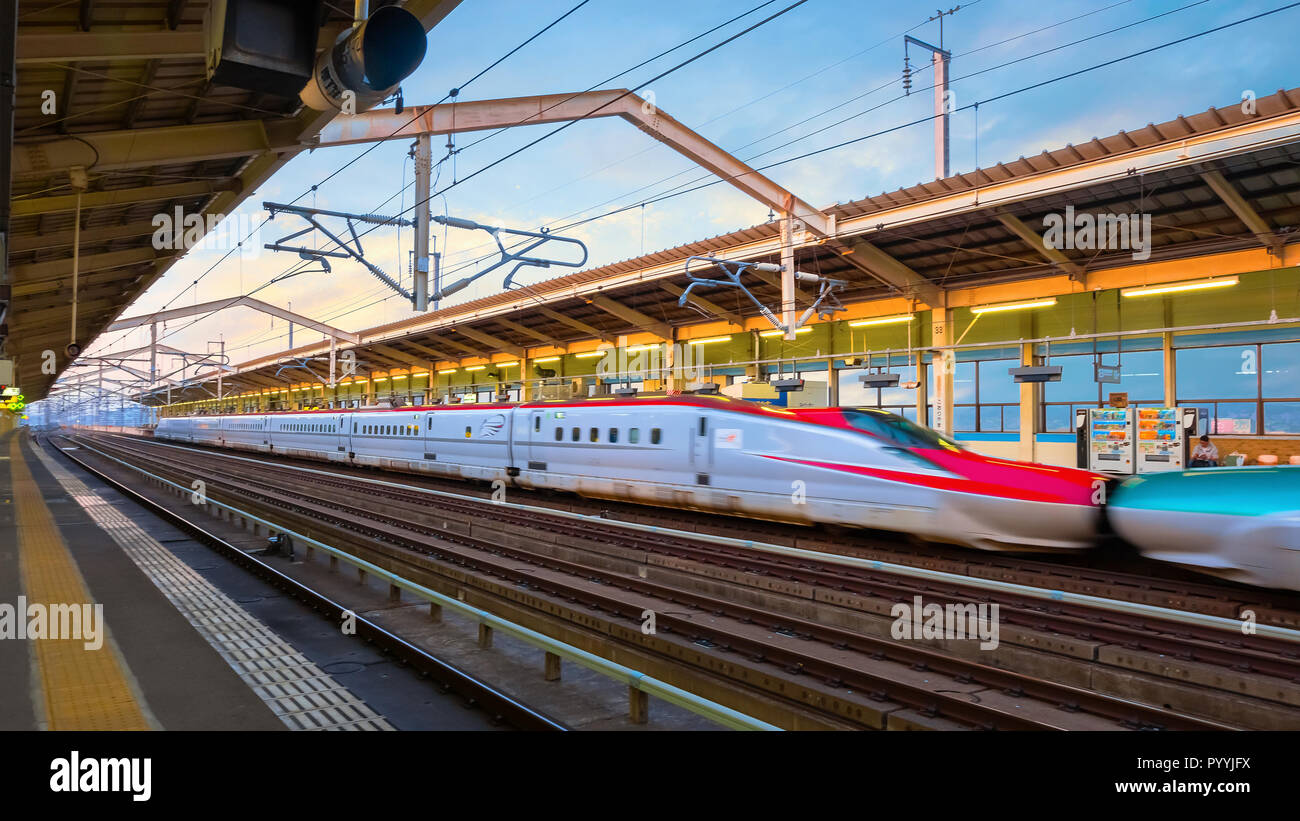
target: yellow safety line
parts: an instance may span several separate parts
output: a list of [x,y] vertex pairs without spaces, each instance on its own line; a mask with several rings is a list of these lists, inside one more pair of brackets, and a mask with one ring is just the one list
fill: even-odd
[[[148,730],[150,726],[108,638],[106,625],[99,625],[104,641],[98,649],[87,650],[83,639],[45,639],[33,641],[44,701],[46,719],[50,730]],[[61,536],[22,454],[19,435],[10,435],[11,476],[17,516],[22,585],[29,604],[66,604],[79,606],[93,602],[73,558]]]

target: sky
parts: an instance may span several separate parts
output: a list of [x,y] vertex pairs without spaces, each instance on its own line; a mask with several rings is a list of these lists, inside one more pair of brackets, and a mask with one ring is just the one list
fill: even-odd
[[[932,127],[928,122],[883,132],[932,114],[928,55],[912,48],[913,92],[902,94],[903,34],[939,44],[934,2],[810,0],[657,80],[653,78],[790,6],[796,0],[660,0],[654,3],[592,0],[468,86],[466,81],[578,4],[579,0],[466,0],[429,34],[425,60],[403,86],[406,105],[434,103],[458,87],[461,101],[630,87],[719,146],[758,168],[854,139],[856,143],[773,167],[763,173],[819,208],[933,180]],[[712,181],[705,171],[617,118],[458,135],[450,159],[442,136],[433,139],[437,179],[432,212],[533,232],[544,226],[588,244],[587,269],[768,221],[768,208],[722,183],[641,206],[642,202]],[[1247,89],[1260,97],[1300,84],[1294,34],[1300,27],[1299,7],[955,113],[951,120],[951,169],[955,174],[1240,101]],[[944,19],[943,46],[953,53],[950,70],[956,107],[966,106],[1286,5],[1282,0],[1176,0],[1172,2],[975,0]],[[225,260],[226,249],[194,248],[122,314],[127,317],[254,292],[258,298],[349,331],[414,316],[410,304],[353,261],[332,261],[332,273],[305,273],[265,286],[299,262],[295,256],[256,247],[306,226],[300,219],[281,215]],[[263,201],[293,201],[341,211],[395,214],[412,208],[410,139],[374,146],[347,146],[302,153],[275,174],[233,215],[246,232],[264,218]],[[164,344],[192,352],[223,340],[233,365],[288,348],[287,323],[241,308],[159,328]],[[487,233],[434,227],[449,281],[493,260]],[[391,274],[405,273],[413,233],[386,228],[363,237],[366,257]],[[92,355],[148,344],[148,328],[102,335],[86,352]],[[453,304],[500,291],[506,266],[443,304]],[[522,269],[515,282],[526,284],[569,273],[571,269]],[[628,69],[736,17],[741,18],[629,73]],[[493,166],[497,161],[553,130],[554,135]],[[298,328],[295,345],[323,338]],[[567,225],[630,205],[627,210],[571,227]]]

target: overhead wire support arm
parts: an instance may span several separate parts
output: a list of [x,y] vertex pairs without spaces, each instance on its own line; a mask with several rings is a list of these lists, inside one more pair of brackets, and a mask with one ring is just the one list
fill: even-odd
[[[415,227],[415,221],[399,217],[376,214],[356,214],[279,203],[263,202],[272,219],[280,212],[300,216],[309,223],[309,227],[283,237],[276,242],[263,245],[267,250],[294,252],[304,259],[320,262],[326,273],[330,271],[326,258],[353,259],[362,265],[391,289],[415,304],[415,296],[380,268],[366,259],[359,235],[354,228],[356,223],[375,225],[394,225],[400,227]],[[286,244],[314,229],[318,230],[336,244],[337,249],[317,249]],[[332,217],[345,219],[352,243],[341,238],[322,224],[318,217]]]
[[[535,267],[548,268],[552,266],[578,268],[586,263],[588,256],[587,246],[582,241],[575,238],[554,235],[545,230],[536,232],[485,225],[470,220],[447,216],[435,216],[431,219],[440,224],[466,230],[481,230],[490,234],[497,244],[501,258],[490,266],[460,279],[446,287],[439,287],[433,298],[438,301],[463,289],[478,279],[499,268],[512,262],[516,263],[502,283],[503,290],[510,289],[515,275],[521,267]],[[575,262],[527,255],[548,242],[566,243],[578,246],[582,250],[581,258]],[[521,249],[513,252],[507,249],[502,239],[502,235],[512,237],[532,238],[531,242],[525,241]]]
[[[736,260],[729,260],[704,256],[690,256],[685,262],[685,272],[689,282],[677,301],[680,307],[687,307],[692,290],[697,287],[736,287],[752,302],[759,312],[775,329],[788,334],[798,329],[815,313],[823,320],[830,320],[835,313],[846,310],[836,295],[836,291],[843,289],[847,285],[846,281],[824,277],[817,274],[799,271],[794,272],[795,280],[819,283],[819,291],[813,302],[789,329],[777,318],[776,314],[759,300],[741,280],[743,274],[750,270],[762,273],[778,274],[783,272],[783,266],[778,264]],[[695,275],[691,270],[691,262],[702,262],[720,268],[725,279],[712,279]]]

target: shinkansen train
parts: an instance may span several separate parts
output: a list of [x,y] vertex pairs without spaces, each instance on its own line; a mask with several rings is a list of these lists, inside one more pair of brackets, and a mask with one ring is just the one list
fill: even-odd
[[993,458],[970,452],[946,437],[887,412],[868,408],[785,409],[725,398],[682,395],[639,399],[603,398],[570,401],[251,414],[164,418],[154,434],[161,439],[471,480],[500,480],[519,487],[554,489],[589,496],[811,524],[822,523],[905,532],[929,540],[999,551],[1077,550],[1091,547],[1108,526],[1151,558],[1250,585],[1300,590],[1300,467],[1208,469],[1136,477],[1121,484],[1091,472]]
[[1099,529],[1101,476],[1086,471],[1010,461],[978,455],[931,430],[884,411],[858,408],[786,409],[726,398],[684,395],[637,399],[609,398],[524,403],[295,412],[163,418],[154,433],[160,439],[471,480],[501,480],[518,487],[567,491],[587,496],[742,515],[764,520],[829,524],[904,532],[929,540],[999,551],[1077,550],[1093,546]]
[[1257,466],[1249,467],[1213,468],[1144,475],[1127,480],[1112,492],[1107,508],[1108,518],[1117,533],[1142,549],[1144,555],[1193,570],[1250,585],[1300,590],[1300,466]]

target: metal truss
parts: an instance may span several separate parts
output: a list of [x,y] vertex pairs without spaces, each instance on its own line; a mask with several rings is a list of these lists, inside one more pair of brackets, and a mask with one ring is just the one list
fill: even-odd
[[[803,326],[814,313],[824,321],[832,319],[835,313],[846,310],[836,294],[846,286],[848,282],[801,271],[794,271],[795,280],[819,283],[819,291],[812,303],[790,328],[780,321],[774,312],[760,301],[741,280],[741,276],[748,271],[777,274],[783,273],[783,267],[779,264],[726,259],[704,256],[691,256],[684,263],[686,276],[690,282],[680,295],[678,302],[679,307],[686,307],[692,290],[696,288],[731,287],[739,289],[775,329],[787,334]],[[691,271],[691,262],[703,262],[721,269],[723,279],[712,279],[698,276]]]

